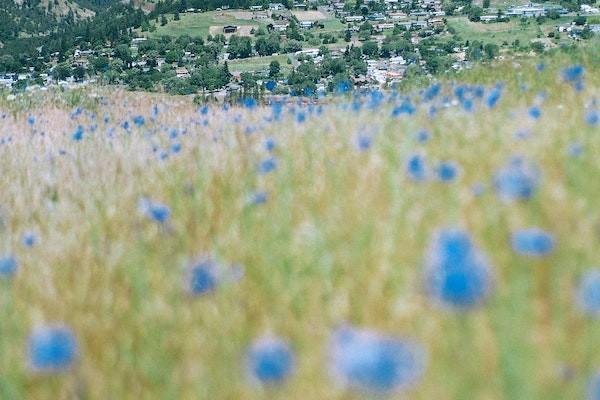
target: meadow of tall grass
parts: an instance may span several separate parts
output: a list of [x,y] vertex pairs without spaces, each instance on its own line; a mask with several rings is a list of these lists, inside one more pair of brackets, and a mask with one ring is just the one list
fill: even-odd
[[[385,397],[419,399],[597,399],[592,382],[600,366],[600,279],[591,279],[600,266],[600,103],[600,52],[592,51],[540,61],[503,62],[409,92],[350,94],[316,105],[280,105],[194,106],[189,99],[100,88],[68,93],[29,94],[0,99],[0,399],[360,399]],[[447,277],[454,265],[460,273],[456,282]]]

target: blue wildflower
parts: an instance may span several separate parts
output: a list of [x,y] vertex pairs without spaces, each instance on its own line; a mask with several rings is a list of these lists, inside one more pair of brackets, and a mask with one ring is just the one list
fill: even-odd
[[250,203],[254,205],[258,205],[266,203],[268,200],[268,196],[266,192],[264,191],[257,191],[252,194],[250,199]]
[[536,120],[540,118],[542,114],[541,108],[537,106],[533,106],[528,109],[528,114],[531,118],[536,119]]
[[23,234],[22,238],[22,242],[24,246],[30,248],[34,246],[37,242],[37,236],[32,232],[27,232]]
[[219,282],[217,267],[217,263],[212,259],[208,257],[200,257],[188,268],[187,275],[187,282],[186,284],[189,292],[193,295],[204,295],[214,291],[217,287]]
[[404,114],[409,115],[413,115],[416,111],[416,107],[409,102],[411,101],[404,101],[402,104],[394,108],[392,112],[392,116],[394,117],[398,117]]
[[504,167],[499,170],[495,177],[495,188],[498,195],[502,200],[509,201],[531,198],[539,186],[540,174],[536,166],[526,161],[519,157],[513,157]]
[[587,395],[586,400],[600,400],[600,371],[599,371],[594,375],[593,375],[589,381],[587,391]]
[[166,223],[170,217],[171,212],[169,207],[163,204],[155,202],[149,199],[143,198],[139,202],[139,208],[142,213],[147,217],[153,221],[159,223]]
[[536,66],[536,71],[541,72],[545,70],[545,64],[543,63],[538,63]]
[[586,123],[591,126],[596,126],[600,124],[600,111],[596,110],[595,110],[588,112],[586,116]]
[[265,175],[273,171],[277,168],[277,161],[275,158],[271,157],[264,160],[259,164],[258,170],[259,174],[264,175]]
[[531,228],[527,229],[522,229],[513,233],[511,239],[512,247],[514,251],[522,255],[532,257],[542,257],[551,253],[555,246],[554,239],[552,235],[538,228]]
[[83,138],[84,130],[82,126],[78,126],[78,127],[74,133],[73,132],[72,139],[75,141],[81,141]]
[[410,179],[414,181],[418,182],[426,180],[428,175],[425,156],[418,154],[414,154],[408,158],[406,167],[406,171]]
[[579,81],[583,78],[584,70],[583,66],[579,65],[573,65],[563,69],[561,74],[563,79],[567,82],[571,82],[571,83]]
[[267,151],[271,152],[275,149],[276,145],[276,140],[271,137],[267,137],[264,142],[264,146]]
[[600,269],[594,269],[584,273],[579,286],[576,296],[577,303],[581,310],[586,314],[595,317],[600,317]]
[[494,87],[490,92],[485,101],[486,106],[491,109],[495,107],[499,101],[501,97],[502,93],[502,91],[500,87]]
[[330,344],[330,369],[334,377],[344,386],[364,392],[387,394],[405,390],[419,381],[425,370],[425,351],[421,345],[403,338],[383,335],[371,330],[348,327],[344,327],[334,331]]
[[445,229],[436,233],[430,242],[425,263],[425,283],[428,294],[443,305],[460,310],[467,310],[481,305],[490,293],[492,284],[492,272],[488,260],[481,250],[476,247],[468,233],[459,229]]
[[251,379],[263,384],[275,384],[280,383],[287,379],[293,372],[295,363],[293,351],[288,343],[282,339],[274,337],[266,336],[258,339],[253,342],[248,351],[246,359],[247,366]]
[[356,141],[357,146],[360,151],[365,151],[369,149],[372,145],[373,140],[370,136],[362,134],[358,134]]
[[340,94],[348,93],[352,88],[352,84],[351,82],[347,80],[343,80],[343,81],[338,82],[335,88],[335,93]]
[[28,344],[28,355],[30,367],[36,372],[49,373],[56,373],[65,371],[74,363],[77,353],[77,341],[71,329],[64,327],[57,327],[47,326],[34,329],[29,337]]
[[257,106],[257,102],[254,98],[250,97],[247,97],[242,100],[242,102],[245,108],[251,109],[255,108]]
[[266,82],[265,86],[267,90],[272,91],[277,87],[277,83],[275,81],[271,80],[270,80]]
[[132,119],[134,123],[137,127],[140,127],[144,125],[145,124],[145,120],[143,116],[136,116]]
[[181,151],[181,147],[182,147],[180,143],[173,143],[171,146],[171,152],[175,154],[179,153]]
[[28,115],[27,123],[31,126],[33,126],[34,125],[36,120],[34,116],[30,115],[29,117]]
[[472,99],[468,98],[461,101],[461,104],[465,111],[470,112],[472,112],[474,107],[474,104]]
[[15,256],[8,255],[0,257],[0,278],[10,278],[16,273],[18,265]]
[[423,96],[424,101],[430,101],[439,95],[439,94],[441,90],[441,84],[437,83],[436,83],[427,88],[424,93]]
[[443,182],[451,182],[455,180],[458,175],[458,166],[455,162],[449,161],[444,161],[446,162],[441,162],[438,166],[436,170],[437,174],[439,180]]
[[431,136],[429,132],[425,130],[420,130],[422,131],[417,132],[416,138],[417,142],[421,143],[425,143],[429,141],[430,137]]

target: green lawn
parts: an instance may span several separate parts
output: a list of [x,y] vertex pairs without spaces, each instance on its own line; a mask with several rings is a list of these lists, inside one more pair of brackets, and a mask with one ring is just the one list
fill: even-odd
[[274,59],[280,62],[282,72],[288,73],[291,66],[287,64],[288,55],[280,55],[278,56],[252,57],[252,58],[232,60],[228,62],[230,72],[258,72],[268,70],[270,64]]
[[164,26],[157,25],[157,30],[148,35],[156,37],[165,35],[172,36],[178,36],[185,35],[206,37],[210,32],[210,27],[231,24],[239,26],[253,26],[251,25],[265,26],[264,22],[248,19],[241,19],[234,16],[237,11],[214,11],[202,13],[198,13],[180,14],[180,21],[174,21],[172,15],[168,16],[169,23]]
[[319,31],[320,32],[335,32],[343,30],[345,30],[346,27],[347,26],[338,19],[332,18],[331,19],[323,20],[322,22],[324,25],[324,29]]
[[568,17],[555,20],[548,19],[544,23],[540,25],[533,19],[527,20],[527,24],[523,24],[517,19],[513,19],[509,22],[501,23],[491,23],[487,24],[469,21],[466,17],[456,17],[454,18],[448,18],[448,25],[456,30],[463,40],[477,40],[488,43],[489,42],[500,45],[504,42],[511,43],[517,39],[522,43],[527,43],[533,39],[540,37],[545,37],[558,25],[566,23],[572,19]]

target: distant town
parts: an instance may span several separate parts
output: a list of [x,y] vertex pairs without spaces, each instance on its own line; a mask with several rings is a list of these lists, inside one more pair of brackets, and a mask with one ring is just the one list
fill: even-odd
[[486,0],[479,6],[457,2],[444,2],[440,0],[316,1],[252,5],[245,9],[234,9],[224,6],[209,11],[191,7],[183,0],[170,12],[150,14],[153,20],[144,20],[137,26],[132,26],[121,40],[98,42],[82,36],[76,37],[72,48],[32,60],[30,65],[19,65],[13,55],[0,55],[0,86],[12,91],[29,90],[44,90],[49,87],[78,87],[93,84],[116,84],[135,90],[165,91],[173,94],[194,95],[221,100],[243,96],[282,95],[311,95],[356,87],[387,89],[399,85],[405,80],[462,70],[478,62],[484,62],[517,54],[540,53],[562,46],[584,45],[585,41],[600,37],[600,9],[586,3],[573,10],[557,4],[522,4],[494,7]]

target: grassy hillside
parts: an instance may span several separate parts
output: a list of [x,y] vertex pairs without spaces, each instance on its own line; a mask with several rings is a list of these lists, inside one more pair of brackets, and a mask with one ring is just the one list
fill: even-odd
[[[599,265],[600,125],[590,118],[599,106],[593,101],[600,96],[600,50],[591,47],[586,53],[558,54],[543,61],[525,60],[474,69],[434,89],[341,98],[316,106],[250,107],[192,106],[191,99],[107,90],[26,95],[0,99],[0,254],[16,260],[16,269],[4,261],[0,270],[0,399],[359,399],[384,397],[356,387],[378,387],[380,380],[398,383],[394,398],[427,399],[581,399],[593,374],[600,368],[600,320],[575,301],[582,277]],[[467,269],[486,265],[491,284],[482,291],[479,279],[455,282],[441,288],[444,299],[431,290],[428,269],[445,251],[430,244],[438,231],[446,227],[460,227],[485,256],[469,258],[468,245],[448,246],[448,263]],[[355,343],[385,335],[407,338],[425,353],[423,366],[406,359],[402,375],[388,375],[399,355],[351,346],[349,353],[331,352],[332,333],[344,323],[371,330]],[[265,334],[287,341],[295,356],[286,381],[264,387],[253,381],[247,366],[248,347]],[[539,257],[526,255],[522,243],[514,244],[514,232],[535,226],[552,236],[555,246]],[[189,280],[197,256],[210,255],[220,262],[202,279]],[[516,154],[534,166],[511,181],[500,173]],[[36,336],[57,324],[68,329],[58,344]],[[466,292],[475,297],[462,308],[439,304]],[[586,68],[581,78],[574,69],[566,82],[563,69],[576,63]],[[279,352],[264,374],[283,370]],[[506,191],[522,196],[520,200],[506,201]],[[531,252],[545,248],[534,239]]]

